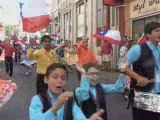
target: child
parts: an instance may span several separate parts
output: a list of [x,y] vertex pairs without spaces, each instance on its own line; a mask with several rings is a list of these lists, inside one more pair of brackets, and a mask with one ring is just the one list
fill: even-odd
[[22,62],[20,64],[26,67],[26,71],[25,75],[27,75],[31,74],[31,70],[34,64],[36,64],[36,60],[28,60],[26,56],[27,49],[29,48],[28,45],[29,47],[28,43],[25,48],[23,50],[22,58]]
[[81,80],[80,87],[78,87],[75,91],[75,95],[77,99],[77,101],[85,115],[88,118],[95,112],[100,109],[103,109],[104,111],[104,113],[102,117],[105,120],[107,120],[107,112],[106,107],[105,94],[114,93],[121,93],[124,85],[124,80],[123,76],[119,76],[119,77],[118,81],[114,84],[109,84],[107,85],[103,84],[99,84],[98,82],[99,76],[97,75],[98,71],[95,64],[91,63],[90,63],[83,65],[83,68],[80,68],[78,65],[77,68],[82,74]]
[[[59,63],[53,63],[55,64],[51,64],[47,69],[45,78],[45,82],[48,86],[48,90],[46,92],[42,92],[37,95],[33,97],[29,110],[30,120],[87,120],[80,108],[77,105],[74,101],[72,95],[73,97],[73,93],[71,92],[65,91],[64,93],[64,86],[66,85],[68,74],[65,66]],[[93,114],[91,118],[89,119],[94,120],[103,120],[98,116],[100,116],[102,112],[98,112],[94,114]]]

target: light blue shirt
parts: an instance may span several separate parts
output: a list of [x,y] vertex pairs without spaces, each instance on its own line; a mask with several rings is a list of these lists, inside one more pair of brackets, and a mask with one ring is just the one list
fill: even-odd
[[[42,112],[43,110],[43,106],[40,99],[38,95],[37,95],[33,97],[31,101],[31,104],[29,108],[29,114],[30,120],[63,120],[64,109],[64,105],[55,113],[52,112],[51,109],[50,109],[44,113]],[[73,120],[88,120],[90,119],[86,119],[86,118],[81,110],[77,105],[78,104],[74,103],[72,111],[73,113]],[[49,92],[49,96],[51,99],[52,105],[56,104],[57,100],[57,96],[56,98],[52,93]]]
[[[89,90],[90,90],[96,100],[96,91],[95,87],[90,86],[89,82],[89,78],[88,77],[84,77],[82,80],[81,84],[80,82],[80,87],[77,88],[75,92],[76,97],[80,105],[81,103],[82,102],[86,100],[89,99],[90,95],[89,97]],[[106,84],[108,85],[104,84],[100,84],[102,85],[102,88],[105,94],[116,93],[121,93],[124,86],[125,81],[124,80],[124,75],[120,75],[118,80],[117,80],[115,84]]]
[[[129,65],[130,65],[137,61],[139,58],[141,54],[141,50],[140,45],[135,45],[134,47],[130,49],[126,55],[126,57],[128,61]],[[158,74],[160,74],[160,47],[154,45],[152,42],[148,41],[147,40],[147,44],[151,50],[154,56],[156,61],[156,65],[157,67],[155,69],[155,76]],[[157,68],[158,66],[158,70]]]

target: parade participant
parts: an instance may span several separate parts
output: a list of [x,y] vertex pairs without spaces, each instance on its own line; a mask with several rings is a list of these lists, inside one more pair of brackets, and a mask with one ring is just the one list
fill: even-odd
[[75,94],[77,101],[77,102],[81,108],[86,117],[88,118],[95,112],[100,109],[103,109],[104,111],[104,113],[102,117],[105,120],[107,120],[107,114],[106,103],[105,96],[106,94],[117,93],[121,93],[124,86],[124,80],[123,76],[119,76],[119,78],[115,84],[111,84],[105,85],[107,84],[102,84],[98,83],[99,76],[98,75],[99,72],[97,68],[96,69],[96,65],[92,63],[88,63],[83,66],[83,68],[80,68],[78,65],[77,68],[82,74],[81,80],[80,87],[79,87],[75,90]]
[[[121,63],[121,59],[122,61],[124,57],[128,51],[129,47],[129,42],[126,38],[126,37],[123,38],[124,40],[123,44],[120,48],[119,55],[120,55],[119,59],[119,63]],[[128,95],[130,87],[130,77],[126,75],[123,77],[125,78],[125,82],[124,91],[125,99],[128,99]]]
[[22,48],[20,44],[19,43],[15,43],[15,63],[20,63],[21,61]]
[[[37,88],[37,93],[39,93],[41,91],[45,90],[47,87],[44,82],[44,78],[46,71],[47,67],[53,63],[55,63],[59,62],[58,57],[54,50],[51,49],[51,37],[48,35],[44,35],[42,38],[42,40],[43,48],[42,48],[38,50],[32,51],[34,50],[30,47],[28,51],[27,52],[27,57],[29,60],[33,59],[37,61],[37,80],[36,84]],[[45,86],[43,87],[37,87],[39,86]]]
[[[66,91],[64,93],[64,86],[65,86],[67,82],[68,74],[66,67],[63,64],[59,63],[53,63],[55,64],[51,64],[47,69],[45,78],[45,82],[48,86],[48,90],[45,91],[47,92],[42,92],[32,98],[31,104],[29,108],[29,112],[30,120],[87,120],[80,108],[77,105],[74,101],[72,92]],[[102,120],[100,116],[103,112],[104,111],[100,111],[92,115],[93,116],[89,119],[92,120]]]
[[88,38],[84,37],[86,38],[82,38],[82,40],[78,43],[77,47],[78,57],[78,62],[81,67],[85,64],[89,62],[95,63],[99,62],[96,60],[96,58],[92,52],[91,49],[88,48]]
[[71,45],[71,41],[69,41],[64,49],[65,56],[65,60],[68,65],[73,66],[71,65],[76,65],[76,64],[78,61],[77,55],[77,51],[75,47]]
[[102,47],[103,63],[103,70],[110,70],[111,68],[111,64],[112,50],[112,44],[107,41],[104,41]]
[[12,81],[10,76],[1,70],[0,71],[0,108],[5,104],[6,104],[11,97],[15,92],[17,88],[16,84]]
[[20,64],[25,67],[26,67],[26,70],[25,75],[27,75],[31,74],[31,70],[34,65],[35,63],[36,65],[36,60],[28,60],[26,56],[27,51],[29,48],[29,44],[26,44],[25,48],[23,49],[22,58],[22,62]]
[[12,77],[13,71],[13,54],[15,51],[15,50],[12,45],[11,45],[9,40],[2,42],[1,40],[0,43],[0,47],[2,47],[4,49],[5,53],[5,61],[6,71],[9,75],[10,76]]
[[[160,116],[160,109],[159,104],[160,94],[159,96],[160,90],[160,47],[159,49],[158,44],[160,41],[160,23],[156,22],[149,22],[144,28],[144,33],[148,39],[149,40],[145,43],[140,45],[136,45],[129,50],[125,57],[122,61],[120,65],[120,70],[125,73],[131,77],[131,83],[130,100],[132,104],[133,114],[133,120],[159,120]],[[130,68],[130,65],[132,65],[133,69]]]

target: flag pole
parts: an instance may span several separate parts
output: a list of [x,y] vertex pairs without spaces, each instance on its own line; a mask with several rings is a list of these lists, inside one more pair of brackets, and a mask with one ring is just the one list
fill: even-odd
[[144,32],[141,37],[139,39],[137,43],[138,45],[139,43],[144,36]]

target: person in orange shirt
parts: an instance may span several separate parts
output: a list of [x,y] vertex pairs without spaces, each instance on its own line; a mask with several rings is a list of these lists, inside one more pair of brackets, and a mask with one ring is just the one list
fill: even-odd
[[[92,52],[90,48],[88,48],[88,38],[84,38],[78,43],[77,47],[78,61],[78,65],[82,67],[84,65],[88,63],[98,63],[97,59],[96,58]],[[78,70],[77,73],[78,71],[78,78],[80,81],[81,77],[81,74]]]
[[78,63],[81,67],[82,66],[85,64],[90,63],[88,62],[93,63],[98,63],[98,62],[94,54],[93,54],[91,49],[89,48],[88,47],[88,38],[84,38],[78,43],[77,47],[78,55]]

